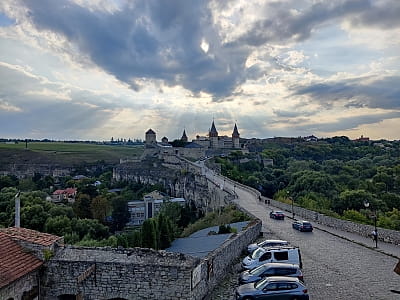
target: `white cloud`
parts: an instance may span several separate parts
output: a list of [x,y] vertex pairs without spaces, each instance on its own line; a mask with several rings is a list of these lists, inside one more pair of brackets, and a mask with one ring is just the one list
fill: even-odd
[[[206,134],[213,116],[222,133],[229,134],[236,119],[242,136],[259,136],[298,135],[340,133],[358,134],[360,130],[371,130],[375,136],[380,136],[377,124],[386,124],[386,129],[397,122],[396,114],[400,96],[396,82],[400,75],[399,40],[392,37],[399,35],[400,22],[395,18],[400,6],[394,0],[365,1],[361,0],[281,1],[212,0],[203,2],[175,1],[160,2],[149,0],[127,1],[87,0],[61,1],[39,0],[10,0],[0,2],[0,11],[17,21],[15,25],[0,27],[0,136],[29,135],[42,138],[60,136],[71,138],[108,139],[112,136],[143,137],[144,131],[151,127],[163,136],[173,139],[180,136],[184,127],[189,135]],[[13,122],[19,126],[2,126]]]

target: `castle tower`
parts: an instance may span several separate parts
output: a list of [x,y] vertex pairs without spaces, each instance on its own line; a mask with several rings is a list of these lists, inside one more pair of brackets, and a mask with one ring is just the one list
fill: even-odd
[[156,142],[156,133],[151,129],[149,129],[145,134],[145,144],[151,145],[149,144],[155,144]]
[[210,146],[210,148],[218,148],[218,133],[215,126],[214,121],[215,120],[213,120],[211,128],[209,132]]
[[240,148],[240,135],[238,131],[236,123],[235,123],[232,135],[232,140],[233,148]]
[[181,141],[184,142],[188,142],[188,138],[186,134],[185,130],[184,128],[183,134],[181,138]]

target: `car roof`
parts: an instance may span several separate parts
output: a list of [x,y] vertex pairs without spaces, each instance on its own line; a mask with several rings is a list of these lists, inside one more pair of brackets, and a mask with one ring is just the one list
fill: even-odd
[[297,277],[279,276],[273,276],[269,277],[265,277],[267,278],[265,280],[269,282],[289,282],[299,282],[299,279]]
[[259,243],[288,243],[288,241],[284,240],[278,240],[270,239],[266,239],[268,240],[264,240]]
[[284,263],[270,262],[272,263],[267,263],[263,264],[263,266],[270,267],[280,267],[285,268],[283,267],[287,268],[289,267],[290,268],[299,268],[299,265],[290,263]]
[[288,245],[277,245],[275,246],[270,246],[260,247],[260,248],[265,250],[266,251],[281,250],[285,250],[298,249],[297,247]]

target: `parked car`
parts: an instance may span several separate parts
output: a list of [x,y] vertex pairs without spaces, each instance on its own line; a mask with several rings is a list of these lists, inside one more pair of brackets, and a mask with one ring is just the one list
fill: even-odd
[[281,220],[284,220],[285,215],[284,214],[282,211],[271,211],[269,214],[270,218]]
[[313,227],[311,223],[307,221],[296,221],[292,223],[292,228],[293,228],[300,231],[309,231],[309,232],[313,231]]
[[291,246],[281,246],[277,247],[258,248],[251,254],[245,257],[242,262],[242,268],[246,270],[250,270],[255,268],[263,264],[268,263],[274,262],[283,263],[290,263],[299,265],[301,269],[302,265],[300,250],[299,248]]
[[247,250],[249,254],[250,254],[256,250],[257,248],[264,247],[284,246],[288,246],[288,242],[283,240],[276,240],[268,239],[257,243],[253,243],[249,245],[248,244]]
[[244,284],[258,281],[266,277],[277,276],[283,276],[294,277],[298,278],[302,283],[304,281],[302,272],[299,266],[295,264],[279,263],[267,263],[255,268],[251,270],[244,271],[240,274],[239,279],[239,284]]
[[299,279],[292,277],[284,277],[279,276],[277,277],[267,277],[255,283],[250,283],[242,285],[236,288],[235,297],[236,295],[236,300],[259,299],[281,299],[290,300],[294,299],[303,300],[309,300],[309,297],[307,289],[305,285],[299,281]]

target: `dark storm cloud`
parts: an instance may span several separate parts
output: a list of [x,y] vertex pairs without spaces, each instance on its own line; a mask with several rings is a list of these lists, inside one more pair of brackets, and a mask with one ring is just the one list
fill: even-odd
[[[244,80],[244,65],[248,52],[241,49],[224,48],[221,44],[218,35],[210,25],[212,22],[206,1],[188,1],[184,0],[164,1],[138,1],[112,13],[103,11],[94,11],[65,0],[56,1],[48,0],[29,1],[23,1],[29,10],[29,16],[33,23],[41,30],[50,30],[67,37],[69,41],[77,45],[82,52],[90,57],[93,62],[122,81],[127,82],[134,90],[139,88],[135,83],[134,78],[161,79],[167,86],[181,85],[194,93],[204,91],[217,96],[229,94],[235,87]],[[209,53],[205,53],[200,47],[203,37],[209,44]]]
[[377,78],[373,80],[370,78],[361,78],[343,81],[319,83],[309,85],[305,87],[295,87],[295,91],[294,95],[309,95],[314,101],[327,108],[331,107],[336,101],[341,101],[345,100],[345,107],[362,107],[388,109],[400,109],[400,76],[391,76],[389,77]]
[[[214,95],[214,101],[220,101],[231,94],[237,86],[249,79],[257,79],[267,71],[256,66],[246,70],[245,63],[248,55],[255,47],[268,43],[285,43],[307,39],[318,26],[342,18],[347,18],[356,26],[367,26],[387,27],[399,25],[398,14],[400,1],[387,1],[378,7],[374,7],[374,2],[362,0],[325,1],[313,4],[293,15],[290,10],[296,3],[279,2],[267,3],[259,9],[265,11],[265,18],[257,21],[237,40],[224,44],[218,28],[214,28],[210,2],[205,0],[194,1],[180,0],[161,1],[155,0],[129,1],[120,9],[113,12],[89,9],[67,0],[21,0],[28,9],[28,15],[33,24],[40,30],[49,30],[64,36],[80,50],[82,55],[90,57],[91,61],[120,80],[127,83],[134,90],[141,90],[135,79],[161,80],[165,85],[172,86],[181,85],[196,95],[202,91]],[[229,1],[216,1],[212,3],[216,9],[225,9],[233,4]],[[204,38],[209,45],[208,53],[203,52],[200,45]],[[275,63],[270,56],[271,68],[283,68]],[[247,16],[239,15],[239,19]]]
[[356,0],[332,0],[318,2],[295,13],[292,13],[293,3],[281,2],[275,2],[269,3],[265,6],[264,10],[267,17],[254,23],[253,27],[242,36],[237,43],[243,43],[254,46],[259,46],[267,42],[282,43],[301,41],[308,39],[314,30],[320,26],[336,20],[348,19],[353,26],[359,27],[363,26],[383,28],[391,28],[400,26],[400,1],[396,0],[392,0],[382,1],[380,7],[376,1]]

